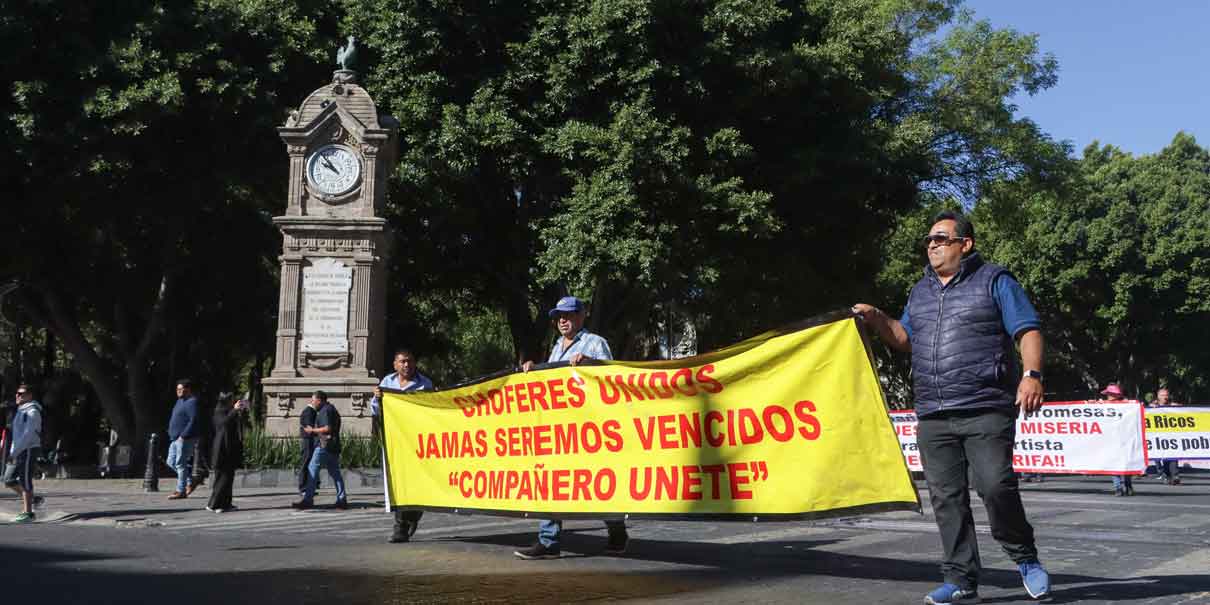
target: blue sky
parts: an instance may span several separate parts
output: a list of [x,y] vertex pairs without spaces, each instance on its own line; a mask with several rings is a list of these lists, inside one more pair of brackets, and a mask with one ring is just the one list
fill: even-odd
[[1059,61],[1059,84],[1033,97],[1024,94],[1014,100],[1019,107],[1018,114],[1032,119],[1054,138],[1073,142],[1077,155],[1094,140],[1115,145],[1135,155],[1154,153],[1166,146],[1181,129],[1195,136],[1201,147],[1210,147],[1210,2],[1203,0],[1144,2],[1073,0],[968,0],[966,5],[978,19],[987,19],[995,26],[1039,35],[1040,50],[1054,54]]

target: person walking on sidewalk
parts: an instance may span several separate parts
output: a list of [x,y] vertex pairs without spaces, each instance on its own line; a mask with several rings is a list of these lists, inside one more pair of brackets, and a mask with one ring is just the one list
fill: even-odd
[[169,446],[167,464],[174,469],[177,475],[176,490],[167,498],[172,500],[186,498],[193,491],[193,486],[189,484],[191,473],[191,465],[199,431],[197,398],[192,395],[192,382],[188,379],[179,379],[176,385],[177,399],[172,410],[168,430]]
[[[381,423],[382,387],[407,392],[433,389],[432,381],[418,371],[417,359],[410,350],[401,349],[395,352],[393,359],[394,372],[384,377],[375,389],[371,404],[371,409],[375,424]],[[418,524],[423,515],[423,511],[395,509],[393,531],[388,543],[407,543],[418,528]]]
[[[968,469],[973,472],[975,486],[986,507],[993,536],[1018,567],[1028,594],[1038,600],[1050,595],[1049,575],[1039,562],[1032,527],[1027,520],[1012,465],[1016,416],[1034,414],[1042,404],[1043,339],[1037,314],[1021,286],[1004,268],[985,262],[975,250],[975,226],[960,213],[941,212],[924,238],[929,262],[920,281],[912,288],[904,314],[897,321],[871,305],[858,303],[853,309],[889,346],[912,355],[912,373],[922,464],[942,542],[944,584],[924,597],[926,604],[973,603],[979,600],[977,589],[981,567],[968,487]],[[1014,341],[1020,348],[1024,368],[1018,365]]]
[[20,384],[17,390],[17,398],[18,406],[13,416],[11,444],[3,473],[3,484],[13,490],[21,497],[22,511],[13,519],[13,523],[26,523],[35,521],[34,507],[36,499],[33,486],[34,466],[33,462],[37,457],[41,444],[42,412],[41,404],[35,400],[32,387],[27,384]]
[[303,407],[299,417],[300,459],[298,482],[298,492],[300,497],[305,495],[306,486],[309,480],[309,464],[319,438],[308,430],[315,428],[316,411],[314,406],[308,405]]
[[[559,334],[548,358],[548,363],[566,362],[574,367],[585,360],[613,360],[608,343],[604,338],[585,329],[586,309],[584,303],[574,296],[560,298],[556,306],[547,313],[555,322]],[[515,551],[514,555],[525,560],[557,558],[561,555],[560,538],[563,521],[556,519],[542,521],[539,528],[538,541],[530,547]],[[608,536],[605,553],[612,555],[625,554],[628,542],[628,535],[624,520],[605,520]],[[523,371],[529,372],[535,364],[530,360],[522,364]]]
[[337,492],[334,507],[338,509],[348,509],[347,496],[339,465],[341,446],[340,434],[341,426],[341,418],[334,405],[329,402],[326,393],[320,389],[313,393],[310,404],[316,411],[316,422],[314,427],[306,427],[304,431],[316,437],[318,442],[308,466],[309,477],[302,499],[291,504],[294,509],[307,509],[312,507],[321,468],[326,470],[333,481]]
[[242,462],[243,446],[241,427],[243,413],[248,407],[248,403],[243,400],[232,401],[233,397],[232,393],[221,393],[212,418],[214,434],[211,446],[210,466],[214,473],[210,499],[206,509],[219,514],[236,508],[232,502],[234,473]]

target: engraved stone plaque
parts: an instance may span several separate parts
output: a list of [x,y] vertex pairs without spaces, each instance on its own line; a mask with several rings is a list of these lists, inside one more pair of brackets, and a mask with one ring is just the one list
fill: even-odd
[[319,258],[303,269],[303,324],[301,346],[302,352],[344,353],[348,352],[349,295],[352,285],[352,269],[338,260],[330,258]]

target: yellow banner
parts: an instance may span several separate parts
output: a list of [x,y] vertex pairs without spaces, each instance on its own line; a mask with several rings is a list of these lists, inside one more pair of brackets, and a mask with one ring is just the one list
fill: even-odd
[[717,352],[681,360],[542,367],[529,372],[490,377],[457,388],[427,392],[383,391],[383,427],[388,498],[393,507],[470,510],[502,514],[535,514],[561,518],[641,516],[664,517],[805,518],[884,510],[919,510],[919,501],[903,459],[861,329],[849,314],[838,312],[742,342]]
[[1210,412],[1203,408],[1191,408],[1169,407],[1160,409],[1150,408],[1146,410],[1146,429],[1148,433],[1158,432],[1179,433],[1210,433]]

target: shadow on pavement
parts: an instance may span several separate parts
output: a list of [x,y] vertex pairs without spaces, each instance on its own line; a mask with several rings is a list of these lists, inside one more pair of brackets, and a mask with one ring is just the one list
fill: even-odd
[[[843,542],[839,540],[766,541],[732,544],[651,540],[631,538],[625,557],[630,559],[713,568],[721,572],[722,577],[735,578],[737,573],[747,581],[809,575],[823,575],[854,579],[908,582],[936,583],[939,579],[939,569],[936,563],[813,550],[814,547]],[[1054,604],[1098,600],[1149,599],[1210,591],[1210,575],[1147,576],[1132,578],[1109,578],[1092,575],[1054,573],[1051,578],[1055,586]],[[593,528],[564,529],[564,558],[604,556],[605,538],[575,534],[600,531]],[[980,585],[1019,590],[1022,581],[1016,570],[984,569]],[[461,538],[457,541],[503,545],[526,546],[533,542],[534,532]],[[1021,595],[981,599],[985,603],[1022,601]],[[536,568],[545,562],[534,562]]]
[[176,507],[172,508],[152,508],[130,509],[112,509],[75,513],[69,517],[74,521],[100,519],[132,517],[143,517],[162,514],[183,513],[190,512],[190,509]]
[[329,605],[333,603],[423,603],[468,602],[518,603],[637,599],[651,599],[663,596],[690,594],[730,580],[715,570],[664,573],[654,572],[622,573],[594,572],[570,573],[565,569],[535,566],[532,573],[484,573],[471,570],[446,574],[389,574],[360,573],[343,570],[285,569],[207,573],[181,569],[164,572],[109,571],[62,564],[100,558],[86,553],[28,548],[0,547],[0,559],[7,562],[0,570],[0,579],[8,595],[45,603],[109,603],[190,605],[223,602],[255,603],[260,602]]

